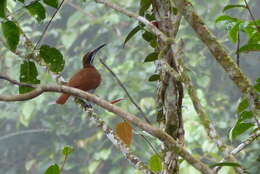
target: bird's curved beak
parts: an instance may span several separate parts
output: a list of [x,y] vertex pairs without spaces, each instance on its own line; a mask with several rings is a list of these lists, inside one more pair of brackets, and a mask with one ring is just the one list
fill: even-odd
[[103,44],[99,46],[90,52],[92,53],[90,54],[94,55],[102,48],[107,44]]

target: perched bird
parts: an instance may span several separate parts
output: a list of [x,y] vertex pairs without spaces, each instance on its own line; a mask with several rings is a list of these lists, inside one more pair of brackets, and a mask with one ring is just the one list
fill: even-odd
[[[72,76],[72,77],[66,85],[72,87],[80,89],[86,91],[91,91],[95,89],[100,85],[101,81],[101,76],[100,74],[94,66],[93,63],[93,61],[97,52],[103,47],[107,44],[103,44],[101,45],[95,49],[86,53],[84,57],[83,58],[83,69],[82,69]],[[65,94],[65,93],[61,95],[56,101],[57,104],[62,104],[66,103],[66,102],[70,96],[70,94]]]

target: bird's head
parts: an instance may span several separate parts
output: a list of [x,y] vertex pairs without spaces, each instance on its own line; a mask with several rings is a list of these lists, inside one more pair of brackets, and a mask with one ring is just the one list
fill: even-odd
[[89,51],[90,52],[87,52],[83,58],[83,67],[85,67],[90,64],[91,66],[93,63],[93,61],[97,52],[107,44],[103,44],[93,50]]

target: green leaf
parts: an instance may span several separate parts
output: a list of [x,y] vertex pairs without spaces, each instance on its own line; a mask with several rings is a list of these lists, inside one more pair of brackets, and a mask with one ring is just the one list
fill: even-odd
[[255,85],[254,84],[254,88],[255,88],[257,92],[260,92],[260,83],[259,83]]
[[154,61],[158,59],[158,53],[156,52],[154,52],[150,54],[145,58],[144,62],[150,62]]
[[130,31],[125,40],[123,44],[124,47],[125,45],[136,33],[142,29],[142,27],[138,25],[139,26],[137,26],[132,30]]
[[260,44],[247,44],[243,46],[239,49],[239,52],[245,52],[256,51],[260,51]]
[[45,9],[41,3],[36,1],[37,2],[32,2],[30,5],[26,6],[27,9],[31,15],[35,17],[38,22],[39,22],[45,19],[46,15],[45,16],[45,12],[46,14]]
[[238,22],[230,29],[229,34],[229,36],[230,40],[234,43],[236,43],[238,39],[238,34],[240,26],[240,22]]
[[14,22],[10,21],[5,21],[7,22],[2,23],[2,28],[3,34],[7,44],[7,46],[11,51],[15,51],[18,45],[20,36],[20,29]]
[[235,22],[242,21],[236,18],[231,17],[227,15],[222,15],[224,16],[219,16],[215,21],[215,23],[221,22],[222,21],[226,21]]
[[152,81],[158,81],[160,79],[160,75],[158,74],[153,74],[153,75],[149,77],[148,81],[154,82]]
[[243,111],[239,116],[239,120],[237,121],[241,122],[245,120],[249,119],[253,117],[253,115],[252,111]]
[[145,41],[149,42],[157,38],[156,37],[156,36],[150,32],[146,31],[145,31],[142,36]]
[[254,126],[254,123],[249,123],[241,122],[237,121],[236,125],[232,128],[230,132],[229,137],[231,141],[235,139],[237,137],[242,134],[250,128]]
[[223,12],[230,9],[239,7],[240,8],[246,8],[246,6],[245,5],[235,4],[230,4],[232,5],[228,5],[224,7]]
[[23,3],[24,3],[25,0],[17,0],[19,1]]
[[0,17],[2,18],[6,18],[6,12],[7,4],[6,0],[1,0],[0,3]]
[[245,99],[243,99],[239,104],[237,109],[237,113],[239,113],[243,111],[249,106],[249,102],[247,98]]
[[63,56],[59,50],[55,48],[51,47],[47,45],[42,45],[40,49],[40,55],[43,59],[51,71],[57,73],[62,71],[64,67],[65,63]]
[[220,162],[222,163],[217,163],[210,165],[210,168],[213,168],[217,166],[226,166],[237,167],[242,166],[240,164],[232,162]]
[[72,147],[68,146],[64,147],[62,151],[63,155],[67,156],[71,154],[72,153],[74,149]]
[[57,164],[53,164],[55,165],[52,165],[46,170],[44,174],[60,174],[60,170],[58,165]]
[[249,44],[255,44],[259,43],[260,39],[260,33],[258,32],[254,32],[256,33],[252,34],[252,36],[250,36],[248,43]]
[[[24,61],[20,66],[20,82],[31,84],[39,84],[40,82],[41,81],[37,79],[38,73],[37,69],[34,63],[35,62],[28,61]],[[33,88],[21,86],[19,86],[19,93],[21,94],[29,92],[33,90]]]
[[150,6],[151,4],[151,0],[141,0],[140,3],[139,15],[144,16],[144,15],[146,11]]
[[255,82],[260,83],[260,77],[255,80],[257,81]]
[[44,3],[52,7],[57,8],[58,8],[59,3],[58,0],[44,0]]
[[163,167],[162,165],[162,161],[159,155],[156,154],[152,156],[151,157],[149,160],[149,167],[151,171],[155,172],[159,172],[161,171]]

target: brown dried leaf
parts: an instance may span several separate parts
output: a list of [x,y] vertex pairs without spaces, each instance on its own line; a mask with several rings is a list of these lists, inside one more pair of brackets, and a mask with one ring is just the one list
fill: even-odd
[[129,122],[125,121],[124,122],[118,123],[116,127],[116,133],[119,138],[127,145],[130,146],[132,138],[132,127]]

